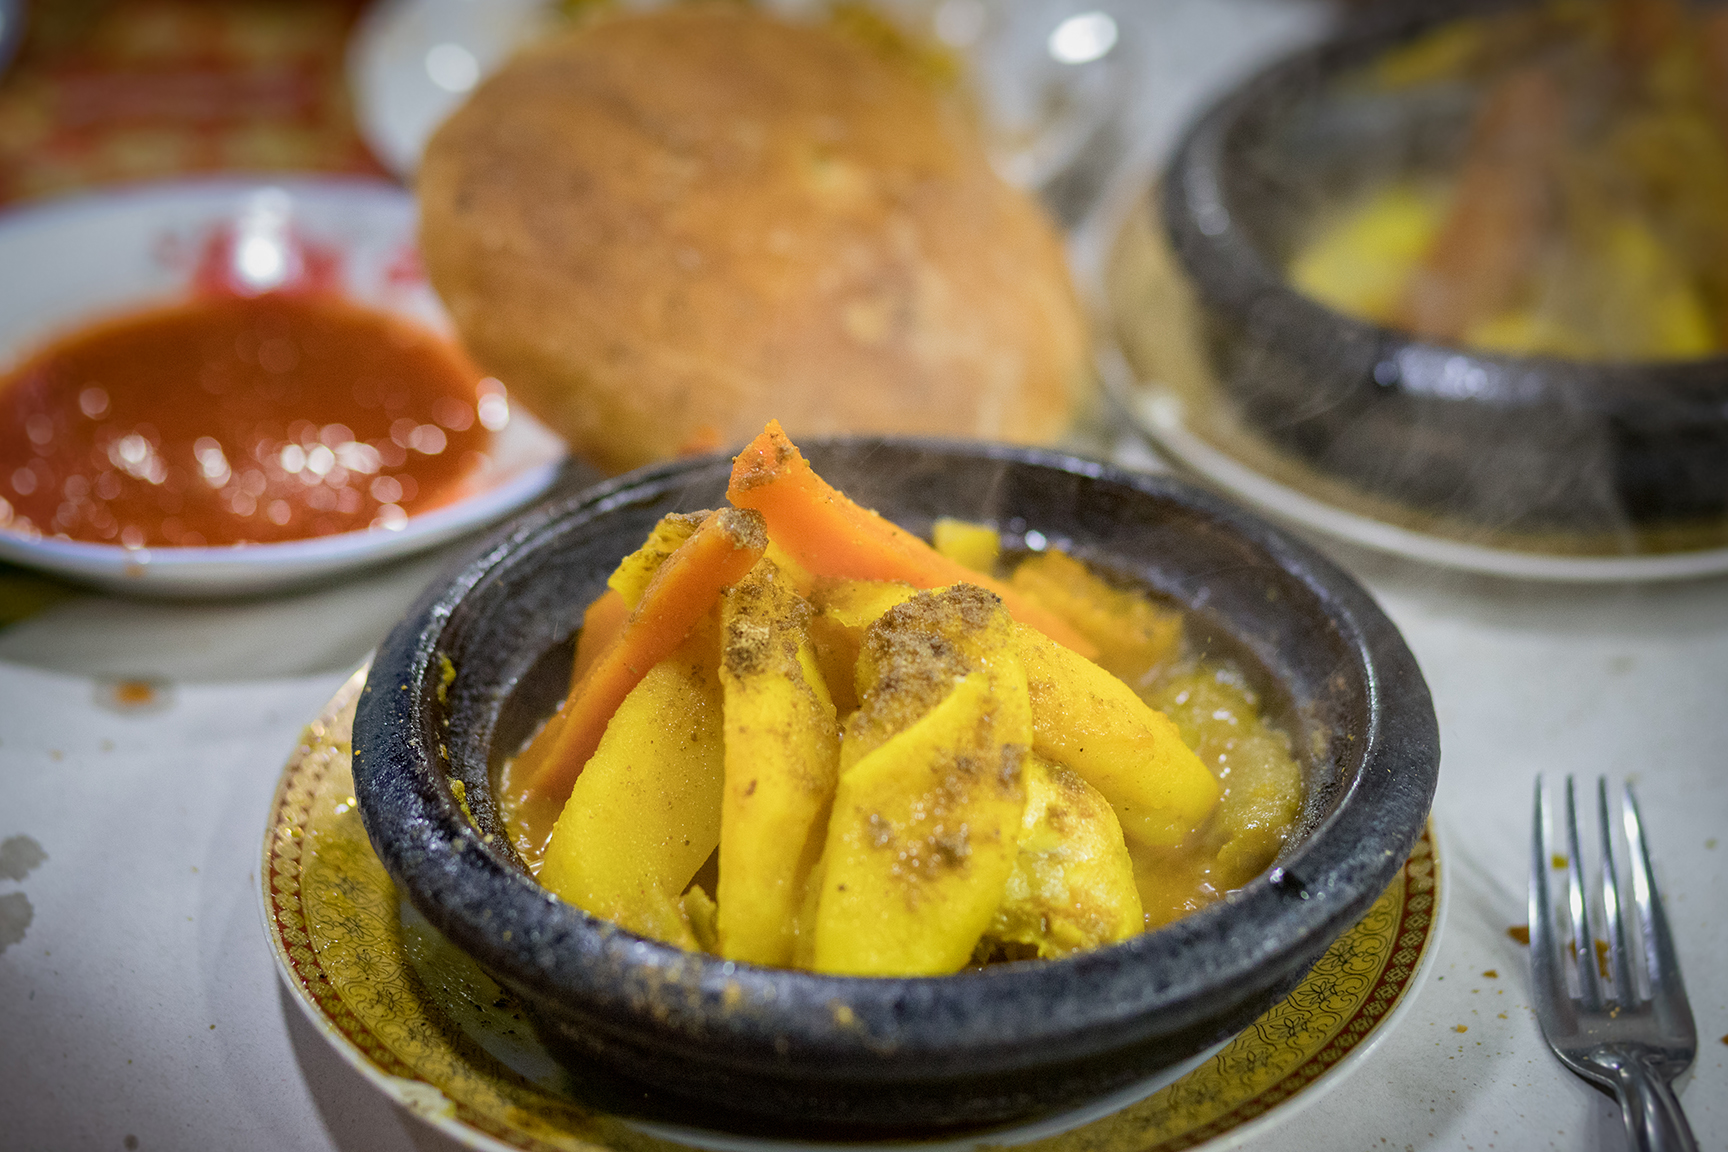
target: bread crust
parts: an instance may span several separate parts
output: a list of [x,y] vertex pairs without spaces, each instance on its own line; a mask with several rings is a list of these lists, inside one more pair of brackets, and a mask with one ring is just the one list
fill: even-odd
[[679,7],[610,18],[530,49],[485,83],[431,140],[420,171],[421,243],[428,270],[472,355],[584,455],[608,471],[744,441],[773,416],[796,436],[859,432],[952,435],[1044,443],[1065,431],[1087,383],[1085,333],[1057,234],[1032,201],[996,177],[966,113],[918,79],[826,28],[789,23],[735,4]]

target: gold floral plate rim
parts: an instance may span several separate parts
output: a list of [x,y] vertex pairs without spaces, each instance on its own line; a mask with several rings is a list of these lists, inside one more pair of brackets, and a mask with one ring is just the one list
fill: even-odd
[[[353,674],[304,732],[278,783],[262,848],[260,896],[266,929],[281,976],[306,1015],[346,1060],[395,1102],[470,1148],[530,1150],[680,1147],[661,1126],[616,1118],[583,1106],[557,1091],[552,1077],[523,1070],[537,1060],[500,1058],[500,1043],[519,1055],[533,1050],[512,1028],[507,993],[483,1004],[499,990],[478,970],[426,979],[396,892],[370,847],[352,799],[348,736],[366,669]],[[1435,839],[1430,825],[1394,883],[1356,926],[1339,939],[1291,994],[1184,1076],[1129,1104],[1051,1136],[1048,1123],[941,1141],[943,1149],[1021,1144],[1048,1152],[1173,1152],[1228,1138],[1233,1144],[1317,1098],[1387,1034],[1432,962],[1444,914]],[[740,1147],[752,1142],[715,1133],[708,1146]]]

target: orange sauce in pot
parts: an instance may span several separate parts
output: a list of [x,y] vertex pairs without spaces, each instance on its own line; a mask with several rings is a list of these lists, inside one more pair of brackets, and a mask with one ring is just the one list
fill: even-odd
[[253,297],[211,296],[90,326],[42,349],[0,379],[0,526],[25,534],[136,547],[209,546],[285,541],[374,528],[399,529],[411,515],[454,498],[465,475],[484,464],[492,427],[503,425],[503,394],[447,340],[416,324],[326,295],[276,293]]

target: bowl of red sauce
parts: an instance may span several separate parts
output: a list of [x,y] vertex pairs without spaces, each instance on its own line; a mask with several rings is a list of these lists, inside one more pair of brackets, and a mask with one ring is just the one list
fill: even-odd
[[419,266],[412,196],[380,181],[327,180],[177,182],[76,198],[0,215],[0,266],[15,271],[0,284],[0,557],[110,588],[168,595],[237,594],[290,585],[419,550],[481,527],[541,494],[553,482],[565,450],[560,440],[510,403],[504,384],[475,368],[455,340]]

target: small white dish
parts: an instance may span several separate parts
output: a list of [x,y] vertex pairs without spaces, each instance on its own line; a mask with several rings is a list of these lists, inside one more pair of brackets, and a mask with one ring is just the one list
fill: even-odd
[[[75,197],[0,214],[0,362],[3,370],[56,336],[96,320],[183,298],[192,283],[201,249],[213,235],[262,203],[286,214],[298,236],[338,256],[340,292],[350,300],[447,333],[450,325],[421,271],[415,244],[415,207],[408,192],[380,181],[318,178],[281,180],[221,179],[147,185]],[[115,591],[166,596],[216,596],[263,592],[417,552],[487,525],[548,489],[566,452],[560,439],[517,407],[492,440],[490,468],[461,499],[407,519],[399,529],[378,529],[278,543],[218,547],[138,548],[29,536],[0,528],[0,558]]]
[[367,7],[349,41],[347,72],[361,133],[376,157],[391,171],[406,178],[417,169],[421,151],[433,131],[462,101],[478,81],[495,70],[512,52],[538,35],[552,20],[548,0],[382,0]]

